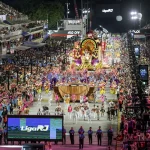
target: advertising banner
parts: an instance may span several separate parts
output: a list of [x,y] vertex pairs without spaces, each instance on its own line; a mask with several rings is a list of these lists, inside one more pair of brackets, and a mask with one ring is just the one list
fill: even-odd
[[63,121],[63,117],[61,116],[45,116],[31,115],[27,115],[15,116],[11,115],[9,116],[8,117],[8,125],[7,129],[8,133],[8,140],[47,140],[55,140],[62,141],[62,133]]

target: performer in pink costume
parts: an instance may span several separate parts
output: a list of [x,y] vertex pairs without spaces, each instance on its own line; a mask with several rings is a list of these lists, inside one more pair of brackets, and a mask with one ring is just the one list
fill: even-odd
[[74,93],[74,96],[73,94],[71,98],[74,103],[76,102],[76,95]]
[[55,93],[55,100],[57,104],[58,102],[59,96]]
[[102,94],[100,97],[101,102],[104,103],[105,99],[105,95]]

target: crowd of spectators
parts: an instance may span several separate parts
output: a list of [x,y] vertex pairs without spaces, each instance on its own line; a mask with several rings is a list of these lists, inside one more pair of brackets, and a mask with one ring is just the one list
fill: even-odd
[[13,8],[8,5],[4,4],[6,3],[0,2],[0,14],[3,15],[8,15],[6,16],[10,18],[10,20],[20,18],[25,18],[25,15],[24,15]]
[[[134,76],[134,73],[132,72],[132,68],[130,65],[130,61],[129,54],[125,47],[122,48],[122,53],[121,57],[122,62],[120,66],[121,69],[120,76],[122,80],[121,84],[124,88],[124,92],[122,93],[118,92],[118,102],[122,100],[122,104],[121,117],[120,128],[120,132],[116,138],[115,139],[119,141],[123,141],[123,150],[142,150],[148,147],[150,147],[150,135],[149,131],[150,127],[150,121],[146,121],[145,118],[149,116],[149,106],[139,107],[141,105],[141,101],[140,98],[137,94],[137,89],[133,86],[136,85],[135,80],[132,79],[132,76]],[[140,66],[140,64],[149,65],[149,56],[147,52],[149,48],[147,43],[145,43],[149,41],[141,40],[134,40],[133,44],[136,45],[140,45],[140,57],[138,62]],[[148,94],[146,98],[145,99],[145,104],[149,104],[149,85],[148,85],[146,94]]]
[[7,35],[11,33],[12,32],[18,31],[22,29],[20,27],[16,27],[12,26],[10,28],[8,27],[2,27],[0,30],[0,34],[3,35]]

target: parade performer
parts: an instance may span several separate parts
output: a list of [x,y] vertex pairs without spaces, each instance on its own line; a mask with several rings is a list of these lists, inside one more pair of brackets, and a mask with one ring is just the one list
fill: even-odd
[[72,113],[73,123],[74,123],[78,124],[77,123],[78,114],[76,110],[73,110]]
[[112,81],[110,88],[110,93],[112,94],[116,94],[117,89],[116,91],[117,88],[117,85],[115,81]]
[[55,97],[56,105],[59,101],[59,97],[55,92]]
[[75,105],[74,110],[76,110],[78,115],[78,119],[79,118],[81,113],[80,110],[80,106]]
[[96,109],[97,116],[97,120],[101,119],[100,118],[100,110],[98,105]]
[[97,91],[95,93],[95,102],[98,102],[100,94],[99,93],[101,92]]
[[100,94],[102,94],[100,95],[105,94],[105,87],[103,85],[100,89]]
[[105,95],[102,94],[100,97],[100,100],[103,104],[105,100]]
[[101,113],[101,117],[104,116],[104,111],[105,113],[104,107],[102,106],[100,111]]
[[49,92],[49,85],[47,83],[45,86],[45,91],[47,95]]
[[81,110],[82,119],[83,117],[85,122],[86,114],[84,107],[82,105]]
[[38,101],[40,101],[41,103],[42,97],[42,92],[41,87],[40,85],[37,89],[38,97]]
[[69,105],[70,101],[70,95],[69,94],[65,94],[64,98],[65,106],[65,110],[68,110]]
[[84,100],[83,99],[84,96],[82,95],[80,95],[80,103],[83,103]]
[[76,100],[76,95],[74,93],[71,97],[72,100],[75,104]]
[[57,108],[56,106],[55,113],[56,115],[60,115],[61,113],[61,107],[59,103],[58,102]]
[[86,110],[86,114],[88,118],[88,123],[92,123],[91,118],[91,110],[89,108]]
[[88,102],[88,99],[85,95],[83,98],[84,104],[87,100]]
[[68,113],[71,120],[72,107],[71,104],[68,108]]
[[51,104],[53,99],[53,91],[49,91],[49,106],[53,105]]
[[92,109],[94,120],[96,117],[96,109],[95,104]]
[[24,110],[24,114],[27,115],[29,115],[29,107],[27,105]]

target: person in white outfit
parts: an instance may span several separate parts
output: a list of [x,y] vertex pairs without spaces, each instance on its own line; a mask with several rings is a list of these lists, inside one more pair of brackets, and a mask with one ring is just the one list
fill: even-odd
[[38,90],[38,101],[41,102],[42,100],[42,91],[40,87]]
[[52,105],[53,93],[51,90],[49,93],[49,106],[51,106]]
[[77,122],[78,114],[76,110],[73,110],[72,113],[73,123],[77,124]]
[[114,102],[111,100],[109,103],[110,108],[111,107],[114,107]]
[[80,97],[80,103],[83,103],[84,99],[83,101],[84,97],[82,94]]
[[91,120],[91,110],[89,108],[86,110],[86,114],[88,118],[88,123],[92,123]]
[[42,111],[39,109],[37,113],[37,115],[42,115]]
[[84,117],[84,121],[86,117],[86,113],[84,107],[81,107],[82,117],[83,119]]
[[96,91],[95,96],[96,94],[95,98],[95,102],[98,102],[99,98],[100,100],[100,95],[99,91]]

